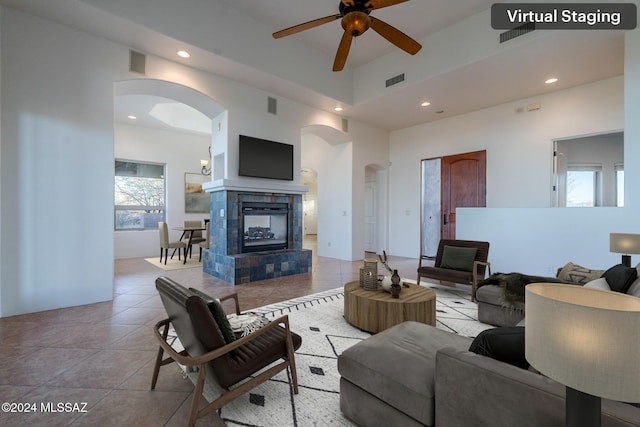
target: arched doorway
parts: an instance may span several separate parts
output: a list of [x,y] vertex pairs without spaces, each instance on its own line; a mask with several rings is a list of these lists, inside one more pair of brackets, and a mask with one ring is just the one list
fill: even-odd
[[[164,218],[171,225],[181,225],[186,220],[202,220],[209,217],[208,203],[203,203],[203,210],[187,209],[187,198],[186,189],[188,180],[195,179],[203,183],[212,178],[201,174],[200,160],[212,161],[209,157],[209,147],[226,144],[225,137],[221,132],[212,132],[221,127],[226,128],[226,109],[206,95],[191,88],[171,82],[151,79],[136,79],[114,83],[114,159],[143,164],[163,165],[164,169]],[[119,230],[114,226],[114,258],[148,257],[157,255],[158,243],[157,229],[144,228],[133,233],[128,230]]]
[[302,129],[301,136],[301,170],[314,170],[317,174],[317,201],[316,205],[317,213],[317,255],[327,257],[350,260],[353,236],[352,195],[352,144],[348,135],[334,128],[324,125],[311,125]]

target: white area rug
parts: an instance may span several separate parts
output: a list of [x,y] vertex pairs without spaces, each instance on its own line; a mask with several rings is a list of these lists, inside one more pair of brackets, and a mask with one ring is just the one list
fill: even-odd
[[[271,319],[287,314],[293,331],[302,336],[302,347],[295,353],[300,394],[294,395],[290,386],[290,378],[286,370],[220,409],[220,416],[227,426],[258,426],[262,427],[311,426],[353,426],[351,422],[342,416],[339,406],[339,374],[337,370],[337,357],[343,350],[372,335],[349,325],[343,318],[343,288],[332,290],[252,310],[264,314]],[[478,333],[494,326],[478,323],[477,318],[477,305],[470,302],[470,296],[468,291],[436,285],[428,285],[436,291],[436,319],[438,328],[474,338]],[[217,395],[213,388],[207,388],[205,396],[210,399]],[[195,381],[195,374],[188,375]]]
[[191,258],[187,258],[187,262],[183,264],[183,259],[179,260],[176,253],[173,259],[169,258],[165,266],[164,259],[160,264],[159,257],[145,258],[145,260],[151,264],[163,270],[167,271],[184,269],[195,268],[202,268],[202,263],[198,261],[198,253]]

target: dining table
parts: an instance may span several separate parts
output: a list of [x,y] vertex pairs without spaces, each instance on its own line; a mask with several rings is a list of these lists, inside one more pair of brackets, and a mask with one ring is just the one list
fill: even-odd
[[[188,235],[187,249],[185,250],[185,254],[183,264],[186,264],[187,258],[186,253],[191,250],[192,240],[193,236],[193,232],[199,230],[204,231],[206,226],[202,225],[200,226],[183,226],[173,227],[172,230],[182,231],[182,234],[179,240],[181,241]],[[174,255],[176,250],[174,249]],[[173,253],[172,256],[173,258]]]

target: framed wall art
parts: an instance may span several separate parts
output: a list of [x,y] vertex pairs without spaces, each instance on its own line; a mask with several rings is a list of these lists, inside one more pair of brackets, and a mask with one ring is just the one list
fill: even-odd
[[210,209],[210,194],[204,191],[202,185],[209,178],[199,173],[191,173],[185,172],[185,213],[208,213]]

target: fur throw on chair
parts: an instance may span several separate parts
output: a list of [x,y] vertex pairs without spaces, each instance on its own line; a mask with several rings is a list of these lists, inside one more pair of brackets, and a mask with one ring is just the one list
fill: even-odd
[[524,313],[525,303],[524,305],[525,290],[525,286],[532,283],[569,283],[552,277],[535,276],[518,273],[495,273],[476,285],[479,288],[486,285],[496,285],[502,288],[502,299],[504,307]]

